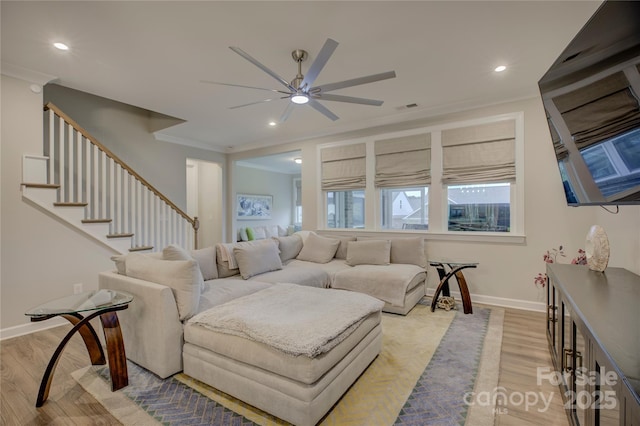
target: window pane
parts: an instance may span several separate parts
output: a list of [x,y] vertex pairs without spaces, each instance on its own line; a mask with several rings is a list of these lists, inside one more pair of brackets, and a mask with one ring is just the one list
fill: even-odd
[[353,191],[330,191],[326,192],[327,196],[327,228],[364,228],[365,221],[364,220],[365,205],[364,190],[355,190]]
[[618,153],[624,162],[626,166],[630,171],[634,171],[640,169],[640,130],[635,130],[613,141],[613,143]]
[[510,183],[499,183],[497,184],[457,185],[448,186],[448,206],[449,210],[448,231],[455,231],[510,232]]
[[381,190],[381,206],[382,218],[381,227],[384,229],[428,229],[428,187],[413,187],[411,188],[390,188]]
[[584,150],[581,152],[585,162],[595,181],[609,177],[614,176],[618,174],[602,146],[594,146]]

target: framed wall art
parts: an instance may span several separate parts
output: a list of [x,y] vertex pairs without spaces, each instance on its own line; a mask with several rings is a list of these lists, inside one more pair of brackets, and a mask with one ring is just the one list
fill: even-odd
[[273,196],[267,195],[237,194],[236,211],[236,219],[241,220],[266,220],[271,219],[271,213],[273,200]]

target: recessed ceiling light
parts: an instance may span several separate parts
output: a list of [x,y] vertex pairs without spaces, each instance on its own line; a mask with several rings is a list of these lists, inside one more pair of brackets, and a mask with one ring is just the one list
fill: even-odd
[[54,47],[55,47],[60,50],[66,51],[70,49],[69,48],[66,44],[59,42],[55,42],[57,43],[53,43]]
[[499,66],[494,69],[495,72],[502,72],[506,70],[506,66],[502,65]]
[[270,127],[271,126],[276,126],[277,123],[273,121],[272,121],[268,123]]

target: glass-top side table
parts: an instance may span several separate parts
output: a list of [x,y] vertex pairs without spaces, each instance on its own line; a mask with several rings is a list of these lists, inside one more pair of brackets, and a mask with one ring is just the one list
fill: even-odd
[[[28,310],[25,314],[30,317],[32,322],[37,322],[60,316],[66,319],[74,325],[55,350],[43,376],[36,403],[36,407],[41,407],[47,399],[56,365],[64,348],[75,332],[79,332],[84,342],[93,365],[102,365],[106,364],[104,353],[96,332],[89,321],[99,315],[103,327],[113,391],[120,389],[128,385],[128,375],[126,363],[126,356],[120,327],[116,311],[127,309],[134,297],[124,292],[103,289],[76,294],[51,301]],[[89,313],[86,317],[81,313]]]
[[452,261],[441,259],[430,260],[429,264],[435,267],[438,272],[440,280],[433,297],[431,307],[431,312],[435,311],[436,304],[441,293],[445,297],[450,297],[449,279],[455,277],[459,287],[463,304],[463,310],[465,314],[473,314],[471,299],[466,280],[462,272],[463,269],[470,268],[476,268],[479,262],[470,262]]

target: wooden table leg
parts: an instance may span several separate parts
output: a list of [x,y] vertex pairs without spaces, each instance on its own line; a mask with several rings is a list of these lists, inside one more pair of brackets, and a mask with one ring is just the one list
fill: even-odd
[[105,313],[100,315],[105,337],[109,362],[109,367],[112,384],[112,391],[118,390],[128,385],[128,375],[125,350],[117,314],[114,311]]
[[[472,265],[462,265],[451,269],[441,280],[433,296],[431,307],[431,311],[434,312],[436,307],[437,301],[442,291],[444,297],[445,295],[443,290],[446,286],[448,290],[448,281],[455,275],[460,291],[463,304],[463,310],[465,314],[473,314],[471,299],[467,284],[461,269],[470,268],[476,268],[476,265],[470,264]],[[440,269],[436,266],[437,271],[441,274]]]
[[65,314],[60,316],[62,316],[71,322],[74,326],[65,336],[56,349],[45,370],[40,386],[36,403],[36,407],[41,407],[48,397],[55,369],[62,353],[67,343],[76,332],[79,331],[84,341],[93,364],[98,365],[105,364],[104,354],[94,329],[88,321],[93,317],[91,316],[84,318],[78,314]]

